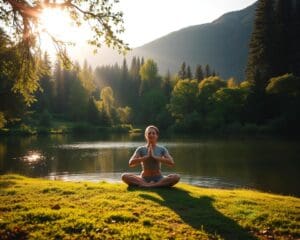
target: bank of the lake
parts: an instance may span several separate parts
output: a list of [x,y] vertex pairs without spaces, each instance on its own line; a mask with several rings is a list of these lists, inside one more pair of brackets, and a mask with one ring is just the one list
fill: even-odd
[[176,188],[164,189],[148,189],[128,188],[123,184],[79,182],[67,182],[28,178],[17,175],[1,175],[0,180],[0,235],[2,239],[28,238],[33,239],[140,239],[294,239],[300,238],[300,198],[283,196],[242,189],[227,190],[200,188],[184,184],[178,184]]
[[113,133],[121,133],[119,134],[128,133],[136,133],[136,132],[140,133],[141,129],[137,128],[133,128],[132,124],[118,124],[110,126],[99,126],[95,125],[85,122],[79,122],[63,121],[53,121],[51,125],[47,126],[42,126],[34,124],[30,124],[20,123],[8,128],[4,128],[0,129],[0,135],[7,136],[24,136],[39,135],[62,134],[91,134],[91,133],[95,134],[100,133],[104,134]]

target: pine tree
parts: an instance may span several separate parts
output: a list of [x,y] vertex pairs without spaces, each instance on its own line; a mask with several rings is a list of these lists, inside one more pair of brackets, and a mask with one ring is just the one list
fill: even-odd
[[55,64],[54,71],[55,90],[55,112],[58,113],[62,113],[63,111],[61,103],[64,101],[64,83],[62,65],[59,59],[58,58]]
[[127,105],[129,101],[129,95],[130,97],[129,88],[130,90],[129,75],[128,68],[126,59],[124,57],[121,73],[120,85],[119,92],[119,101],[121,104],[122,105]]
[[190,66],[188,65],[187,69],[186,78],[191,80],[193,78]]
[[184,62],[183,62],[179,71],[178,74],[179,79],[186,79],[187,77],[186,67],[186,63]]
[[37,111],[41,113],[45,110],[52,112],[53,112],[54,92],[54,82],[52,81],[51,68],[51,64],[48,53],[46,52],[45,52],[43,57],[42,64],[42,73],[40,77],[40,81],[41,91],[37,91],[36,93],[36,97],[37,101],[33,104],[32,108]]
[[[274,51],[275,53],[274,44],[275,35],[274,22],[274,0],[260,0],[257,5],[254,27],[250,42],[248,60],[246,71],[246,76],[248,80],[260,86],[264,89],[267,85],[267,81],[273,76],[274,72]],[[257,83],[254,77],[258,69],[260,73],[260,81],[264,81],[261,83]]]
[[142,67],[143,66],[145,62],[144,57],[141,58],[141,62],[140,66]]
[[276,35],[274,47],[274,51],[276,51],[274,58],[274,67],[276,71],[274,75],[278,76],[292,71],[291,66],[291,60],[293,53],[291,48],[292,46],[291,32],[292,30],[291,25],[293,20],[292,7],[292,0],[278,0],[276,4],[275,10],[276,28]]
[[163,80],[162,89],[163,91],[165,96],[167,97],[167,98],[169,102],[169,98],[170,100],[172,90],[171,77],[171,76],[169,69],[166,75]]
[[294,0],[292,6],[292,15],[293,15],[291,27],[291,32],[290,36],[291,42],[291,72],[295,74],[293,75],[300,76],[300,30],[299,32],[300,26],[300,1],[298,0]]
[[99,124],[101,123],[100,118],[100,113],[96,105],[95,101],[93,97],[90,97],[88,101],[87,112],[87,121],[93,124]]
[[195,76],[195,80],[196,78],[198,82],[200,82],[204,79],[204,75],[203,72],[202,67],[201,65],[197,65],[196,67]]
[[205,76],[206,78],[211,76],[211,72],[209,64],[208,63],[205,67]]

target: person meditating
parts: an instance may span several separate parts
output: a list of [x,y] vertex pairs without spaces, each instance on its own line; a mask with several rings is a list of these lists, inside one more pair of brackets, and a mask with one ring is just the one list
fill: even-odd
[[159,131],[157,127],[151,125],[146,128],[145,132],[145,136],[147,143],[145,146],[138,147],[132,156],[129,161],[129,167],[135,167],[141,164],[142,168],[141,176],[134,175],[136,174],[125,173],[121,176],[123,181],[130,186],[151,187],[163,187],[172,186],[176,184],[180,179],[179,175],[175,174],[171,174],[164,177],[161,173],[161,163],[165,164],[171,167],[175,165],[173,159],[166,148],[161,146],[157,145],[158,135],[159,137]]

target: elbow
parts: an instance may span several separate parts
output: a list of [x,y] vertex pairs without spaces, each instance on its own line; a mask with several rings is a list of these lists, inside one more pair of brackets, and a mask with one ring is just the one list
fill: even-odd
[[136,164],[135,164],[131,162],[129,162],[129,167],[135,167]]
[[174,161],[171,161],[169,164],[170,167],[174,167],[175,165]]

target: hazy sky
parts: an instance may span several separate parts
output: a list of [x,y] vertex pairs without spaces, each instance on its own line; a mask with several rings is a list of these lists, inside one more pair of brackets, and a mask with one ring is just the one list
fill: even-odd
[[123,12],[126,31],[123,38],[126,42],[130,44],[130,47],[137,47],[171,32],[188,26],[211,22],[225,13],[242,9],[254,3],[257,0],[175,0],[120,0],[119,7]]

